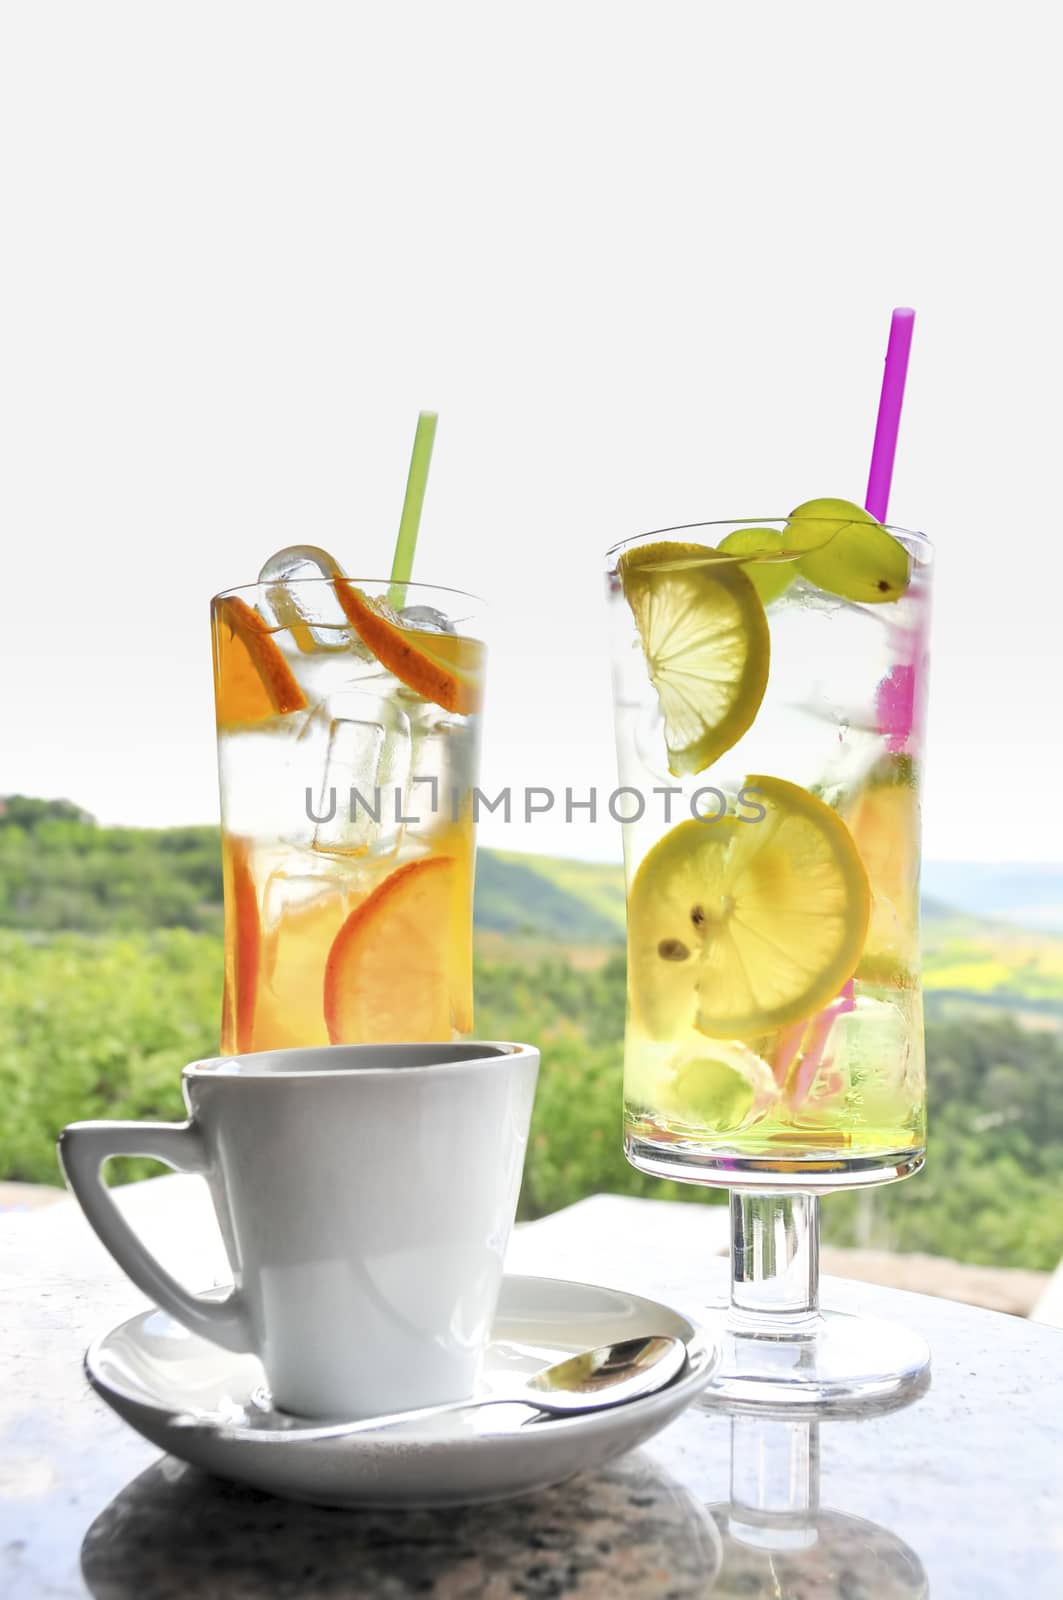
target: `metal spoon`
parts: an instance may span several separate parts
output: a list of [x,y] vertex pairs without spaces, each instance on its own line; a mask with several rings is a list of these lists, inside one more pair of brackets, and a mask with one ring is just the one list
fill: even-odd
[[252,1412],[238,1420],[204,1413],[186,1413],[171,1420],[180,1427],[208,1427],[218,1437],[235,1441],[251,1437],[260,1442],[306,1443],[338,1439],[411,1421],[428,1420],[441,1415],[503,1404],[523,1404],[548,1415],[561,1416],[612,1407],[652,1394],[674,1380],[686,1366],[687,1352],[683,1340],[672,1336],[643,1336],[613,1343],[564,1359],[538,1372],[510,1391],[337,1424],[309,1425],[293,1418],[290,1426],[280,1425],[279,1413],[261,1413],[264,1426],[256,1424]]

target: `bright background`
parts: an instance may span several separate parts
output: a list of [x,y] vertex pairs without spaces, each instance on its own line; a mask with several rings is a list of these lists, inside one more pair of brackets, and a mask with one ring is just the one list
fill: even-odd
[[[1062,547],[1056,506],[1061,318],[1056,234],[1058,70],[1043,4],[959,5],[592,3],[108,3],[7,5],[0,14],[0,515],[6,566],[0,791],[69,796],[107,822],[175,823],[217,815],[206,601],[213,591],[251,578],[276,546],[323,543],[356,575],[387,570],[418,407],[442,413],[416,574],[490,596],[503,625],[492,662],[485,784],[614,785],[599,557],[606,544],[646,528],[716,516],[779,515],[811,495],[863,496],[890,307],[912,303],[918,314],[891,520],[928,531],[939,547],[926,849],[930,857],[1035,859],[1055,856]],[[486,842],[559,853],[618,855],[619,829],[538,822],[528,831],[485,822]]]

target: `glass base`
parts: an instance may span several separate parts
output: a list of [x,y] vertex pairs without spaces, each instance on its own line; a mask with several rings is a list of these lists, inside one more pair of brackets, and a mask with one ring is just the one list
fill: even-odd
[[761,1156],[740,1155],[718,1149],[708,1149],[694,1141],[687,1144],[646,1139],[628,1127],[625,1137],[625,1153],[629,1162],[640,1171],[657,1177],[708,1186],[786,1192],[796,1189],[814,1193],[831,1193],[846,1189],[875,1186],[915,1175],[925,1163],[925,1146],[871,1153],[803,1153],[798,1156],[781,1149]]
[[730,1313],[720,1308],[719,1319],[709,1318],[708,1328],[716,1337],[721,1358],[702,1395],[708,1404],[718,1401],[743,1408],[814,1406],[837,1411],[904,1403],[917,1396],[929,1383],[930,1351],[922,1337],[903,1326],[869,1317],[826,1311],[809,1318],[798,1333],[775,1334],[745,1332],[735,1327]]
[[828,1510],[803,1517],[780,1518],[760,1515],[730,1504],[706,1507],[721,1536],[713,1593],[725,1595],[864,1595],[879,1600],[925,1600],[929,1593],[927,1574],[914,1550],[889,1530],[860,1518]]

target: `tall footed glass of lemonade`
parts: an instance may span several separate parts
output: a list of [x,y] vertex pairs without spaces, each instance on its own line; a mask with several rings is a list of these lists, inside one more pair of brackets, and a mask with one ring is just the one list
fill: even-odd
[[413,583],[350,579],[326,551],[295,546],[269,559],[255,584],[221,594],[211,603],[224,866],[225,946],[222,1051],[231,1053],[334,1043],[447,1040],[472,1031],[473,788],[476,782],[484,666],[481,602],[460,592]]
[[628,907],[629,994],[624,1079],[626,1153],[643,1172],[731,1190],[733,1280],[716,1388],[738,1401],[841,1402],[897,1393],[921,1379],[929,1358],[924,1343],[901,1328],[821,1312],[818,1303],[818,1196],[908,1176],[923,1165],[926,1141],[924,1056],[918,945],[919,827],[931,558],[923,536],[884,526],[849,501],[821,499],[799,507],[787,518],[724,522],[666,530],[618,544],[607,556],[617,749],[621,784],[630,790],[624,836]]

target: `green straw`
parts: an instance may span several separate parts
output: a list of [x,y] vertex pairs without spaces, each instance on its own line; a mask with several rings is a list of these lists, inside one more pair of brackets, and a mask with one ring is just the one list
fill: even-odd
[[406,585],[410,582],[438,416],[433,412],[421,411],[419,415],[412,452],[402,512],[391,571],[388,598],[391,607],[399,608],[404,602]]

